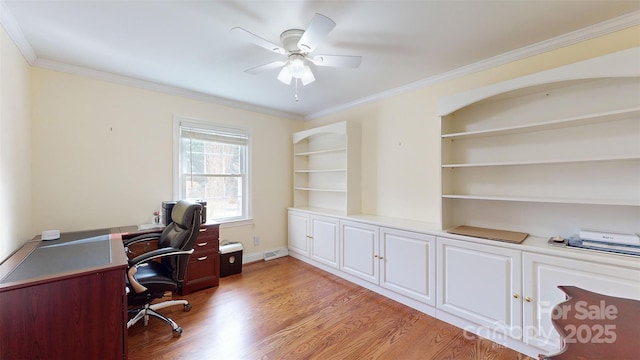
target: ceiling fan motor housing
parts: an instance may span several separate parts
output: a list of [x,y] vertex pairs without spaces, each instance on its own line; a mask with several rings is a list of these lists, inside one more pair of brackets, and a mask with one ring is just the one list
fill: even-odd
[[295,29],[291,29],[283,32],[280,36],[281,42],[284,49],[291,53],[307,53],[307,51],[298,47],[298,43],[300,39],[304,33],[304,30]]

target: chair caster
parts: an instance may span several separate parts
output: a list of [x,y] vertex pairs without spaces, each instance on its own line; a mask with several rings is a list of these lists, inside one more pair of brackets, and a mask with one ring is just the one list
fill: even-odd
[[173,329],[173,337],[176,338],[180,337],[182,333],[182,331],[183,331],[181,327],[177,327],[176,329]]
[[185,304],[184,307],[183,311],[184,310],[186,312],[190,311],[192,309],[192,305],[190,304]]

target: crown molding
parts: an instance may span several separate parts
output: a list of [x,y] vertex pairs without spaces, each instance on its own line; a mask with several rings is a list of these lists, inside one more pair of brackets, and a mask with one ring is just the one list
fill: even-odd
[[443,73],[433,76],[399,87],[382,92],[348,103],[305,116],[303,120],[312,120],[350,109],[359,106],[411,91],[485,70],[547,52],[612,33],[633,26],[640,25],[640,10],[615,18],[578,30],[505,53]]
[[275,110],[274,109],[218,97],[200,92],[140,79],[109,73],[69,64],[38,58],[32,65],[36,67],[78,75],[104,81],[167,94],[184,97],[199,101],[211,103],[272,116],[288,118],[296,120],[302,120],[302,116],[298,114]]
[[27,40],[9,8],[8,7],[3,0],[0,3],[0,22],[7,33],[29,64],[33,65],[33,64],[37,58],[35,52]]

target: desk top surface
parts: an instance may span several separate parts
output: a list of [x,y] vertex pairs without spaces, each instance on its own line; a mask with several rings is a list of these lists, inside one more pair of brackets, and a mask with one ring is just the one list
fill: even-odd
[[120,237],[111,233],[110,228],[84,231],[62,233],[60,239],[43,241],[39,236],[26,243],[23,250],[13,255],[18,258],[12,268],[0,275],[0,289],[10,284],[25,283],[62,275],[68,275],[85,270],[89,270],[117,266],[126,266],[126,258]]

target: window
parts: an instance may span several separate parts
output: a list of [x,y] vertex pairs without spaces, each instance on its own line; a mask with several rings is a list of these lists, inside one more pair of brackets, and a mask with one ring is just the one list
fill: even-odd
[[247,129],[235,128],[213,124],[176,118],[175,122],[177,142],[174,146],[177,156],[175,174],[177,187],[176,192],[176,198],[183,199],[201,200],[207,202],[207,222],[225,222],[249,219],[249,196],[248,185],[249,133]]

